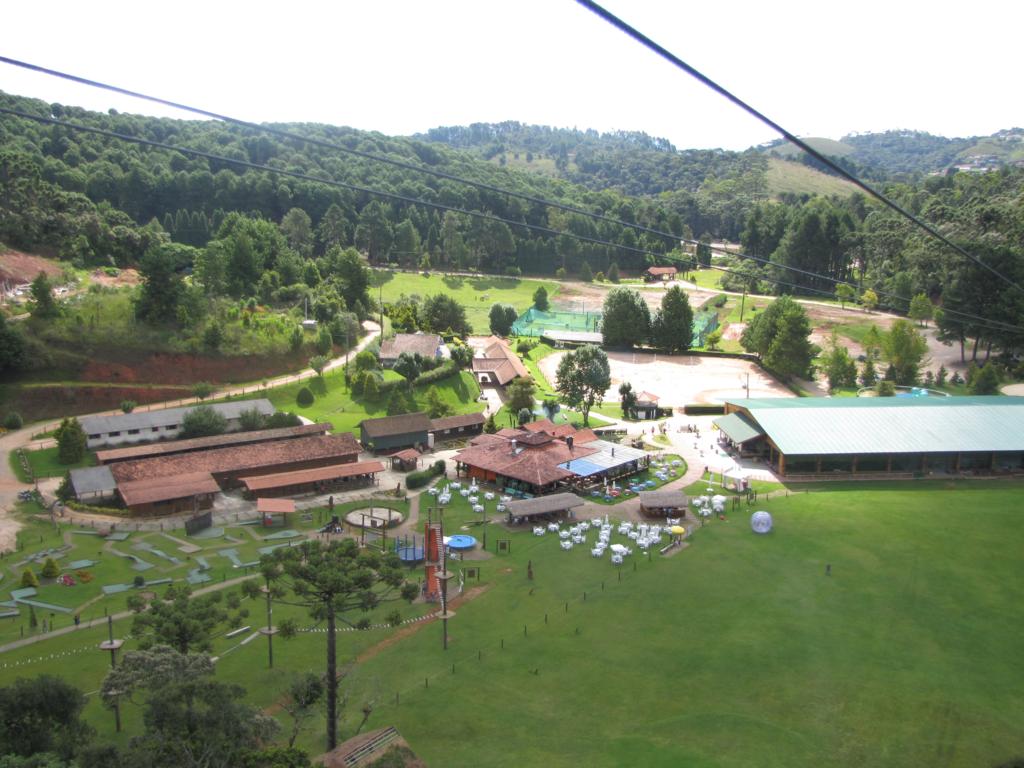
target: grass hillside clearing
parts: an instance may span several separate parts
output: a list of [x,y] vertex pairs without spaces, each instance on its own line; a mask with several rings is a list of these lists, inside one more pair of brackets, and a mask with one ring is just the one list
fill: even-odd
[[799,163],[770,157],[767,175],[768,188],[771,195],[776,196],[786,193],[794,194],[833,195],[846,197],[858,190],[853,184],[837,177],[831,176]]
[[496,303],[511,304],[520,315],[532,305],[534,292],[541,286],[546,287],[550,299],[559,291],[559,284],[553,281],[545,281],[496,276],[473,277],[456,275],[410,273],[375,270],[373,274],[371,293],[375,295],[380,291],[385,303],[397,301],[402,295],[422,298],[441,293],[449,295],[466,308],[466,315],[474,334],[489,335],[489,313],[492,305]]
[[[340,369],[321,377],[316,377],[270,390],[265,395],[280,411],[289,411],[316,422],[331,422],[336,432],[358,432],[358,424],[366,418],[386,417],[390,391],[374,399],[352,394]],[[449,406],[452,415],[483,411],[483,403],[478,401],[480,390],[471,372],[461,371],[435,383],[441,400]],[[411,393],[417,408],[412,410],[428,410],[426,395],[430,387],[413,388]],[[315,398],[313,404],[307,407],[299,406],[296,399],[299,390],[308,387]],[[401,382],[403,378],[392,370],[384,370],[384,382]]]

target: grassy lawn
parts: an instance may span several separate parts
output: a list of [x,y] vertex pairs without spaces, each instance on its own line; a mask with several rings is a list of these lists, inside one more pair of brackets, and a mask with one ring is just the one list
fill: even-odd
[[552,300],[559,289],[559,284],[555,282],[496,276],[464,277],[431,273],[428,277],[418,273],[393,272],[386,270],[373,270],[371,291],[381,289],[384,302],[397,301],[401,295],[426,297],[440,293],[448,294],[466,308],[466,316],[475,334],[489,335],[489,312],[494,303],[506,303],[511,305],[521,314],[532,305],[532,296],[539,286],[544,286]]
[[877,326],[874,322],[867,321],[838,324],[834,326],[837,335],[851,340],[859,344],[863,344],[867,334],[871,328]]
[[[199,565],[197,558],[203,558],[209,567],[206,571],[212,584],[256,572],[253,568],[239,569],[230,558],[220,553],[227,549],[236,550],[238,562],[248,563],[259,559],[261,548],[300,539],[265,539],[283,528],[279,525],[267,529],[258,525],[237,525],[226,528],[224,537],[210,539],[189,537],[182,528],[165,532],[134,532],[132,521],[127,519],[117,527],[131,533],[127,541],[107,542],[89,529],[60,524],[57,528],[45,518],[36,517],[42,510],[36,503],[19,503],[19,516],[25,526],[18,533],[19,551],[6,559],[2,573],[4,594],[20,586],[21,573],[29,566],[39,578],[42,564],[24,562],[33,554],[60,547],[69,533],[71,549],[55,559],[63,572],[72,575],[77,583],[72,587],[42,578],[34,599],[78,611],[86,621],[123,610],[130,591],[105,596],[102,587],[113,584],[131,584],[138,574],[149,580],[169,578],[180,581]],[[22,607],[20,616],[0,621],[0,644],[18,639],[23,631],[29,635],[28,609]],[[326,508],[310,510],[307,520],[299,513],[288,519],[288,529],[306,532],[321,527],[329,520]],[[408,517],[408,501],[392,499],[373,499],[372,506],[393,508]],[[334,513],[342,516],[351,509],[366,507],[367,501],[336,503]],[[57,612],[54,618],[57,628],[72,623],[72,614]],[[129,553],[154,566],[141,572],[134,569]],[[183,541],[200,547],[200,551],[188,555],[178,550]],[[71,570],[69,563],[90,559],[95,564]],[[179,560],[176,564],[151,552],[153,548]],[[48,618],[45,610],[37,609],[38,618]]]
[[715,290],[721,288],[721,278],[724,273],[719,270],[711,269],[702,269],[688,273],[689,277],[692,278],[692,282],[701,288]]
[[[1024,535],[1019,523],[1020,482],[830,483],[758,504],[772,513],[776,529],[767,537],[751,534],[745,512],[695,530],[688,548],[670,558],[629,556],[621,569],[581,547],[562,552],[555,537],[488,525],[488,551],[471,563],[449,562],[450,570],[480,565],[484,592],[456,606],[447,652],[442,650],[439,624],[425,622],[393,644],[391,629],[341,634],[339,660],[362,659],[344,684],[349,694],[340,732],[350,737],[366,705],[373,709],[365,729],[394,724],[427,765],[464,766],[814,766],[991,766],[1024,754],[1019,638],[1024,630],[1024,585],[1018,575]],[[305,670],[323,670],[324,634],[302,632],[295,640],[275,642],[275,670],[267,670],[265,643],[218,639],[217,678],[244,684],[250,701],[265,708],[279,699],[283,679]],[[42,671],[63,676],[85,691],[96,691],[110,660],[93,649],[105,630],[78,632],[5,654],[0,683]],[[447,532],[465,528],[480,540],[476,517],[457,494],[444,517]],[[85,713],[104,739],[112,736],[113,719],[92,696]],[[322,719],[300,736],[299,745],[316,754],[322,747]],[[140,708],[125,706],[125,739],[140,728]],[[261,607],[243,600],[247,623],[259,623]],[[274,618],[306,617],[301,609],[279,605]],[[496,553],[497,539],[510,540],[510,552]],[[401,608],[406,617],[428,609],[416,605]],[[122,637],[130,624],[120,621],[114,631]]]
[[[359,423],[364,419],[386,416],[388,394],[376,400],[354,395],[346,388],[342,371],[338,369],[323,376],[269,390],[266,395],[279,410],[290,411],[318,422],[332,422],[335,431],[357,432]],[[481,390],[469,371],[462,371],[435,384],[442,399],[451,406],[453,415],[483,411],[483,404],[477,401]],[[296,403],[297,392],[304,386],[309,386],[315,397],[314,403],[305,409]],[[430,387],[417,387],[412,391],[419,407],[426,408],[426,394]],[[401,378],[399,374],[387,369],[384,373],[386,380]]]
[[[539,367],[540,360],[557,351],[554,347],[544,343],[539,343],[532,349],[521,357],[537,387],[536,397],[541,400],[548,397],[557,397],[558,393],[555,389],[552,382],[549,382]],[[513,340],[513,350],[517,340]]]
[[68,470],[84,467],[94,466],[95,453],[89,452],[78,462],[68,465],[63,464],[58,460],[59,448],[55,445],[54,447],[33,451],[29,451],[25,453],[34,474],[37,478],[52,477],[62,477]]

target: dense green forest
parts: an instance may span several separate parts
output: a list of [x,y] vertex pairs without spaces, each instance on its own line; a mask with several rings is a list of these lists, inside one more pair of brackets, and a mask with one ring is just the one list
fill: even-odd
[[[723,277],[723,287],[756,292],[834,293],[836,280],[854,283],[859,294],[871,289],[881,307],[907,313],[912,296],[923,295],[937,306],[936,319],[945,338],[953,342],[974,341],[974,355],[980,345],[1010,350],[1024,343],[1020,330],[993,328],[994,323],[1021,324],[1024,319],[1024,292],[959,254],[891,210],[858,194],[846,199],[816,198],[787,205],[763,203],[752,211],[741,237],[744,254],[766,260],[732,259],[733,273]],[[884,192],[907,210],[935,226],[974,257],[1016,283],[1024,285],[1024,169],[1006,169],[999,172],[930,177],[921,185],[885,184]],[[792,286],[773,285],[770,280],[785,280]],[[972,320],[962,314],[979,316]]]
[[[4,107],[215,155],[203,157],[9,116],[0,120],[0,241],[12,247],[57,256],[79,267],[140,267],[145,281],[135,305],[137,318],[151,325],[177,325],[193,345],[220,346],[222,325],[249,317],[248,329],[273,325],[259,316],[261,306],[306,308],[329,327],[338,345],[373,308],[365,265],[398,265],[422,269],[473,270],[495,274],[596,274],[610,269],[633,275],[649,264],[685,260],[677,237],[724,236],[740,241],[749,257],[726,262],[725,287],[771,293],[833,294],[837,280],[877,293],[879,306],[907,312],[911,297],[923,295],[939,308],[942,330],[951,340],[1009,348],[1020,342],[1012,332],[993,332],[987,322],[968,323],[957,311],[1017,324],[1024,314],[1021,294],[867,197],[784,196],[774,201],[763,192],[763,153],[677,152],[669,142],[634,133],[603,134],[506,124],[437,129],[424,137],[408,139],[322,125],[275,126],[335,147],[211,121],[188,121],[94,112],[11,96],[0,96]],[[935,176],[916,182],[878,182],[888,194],[1010,278],[1023,283],[1024,170],[1008,168],[996,173]],[[582,183],[503,166],[481,157],[481,144],[507,153],[512,145],[563,167],[569,155]],[[495,187],[585,210],[609,218],[594,218],[503,193]],[[270,347],[296,349],[302,340],[286,338],[282,329]],[[432,175],[427,170],[474,180],[491,190]],[[608,217],[668,233],[671,237],[619,225]],[[645,192],[636,197],[617,188],[635,183]],[[708,265],[711,251],[703,246],[696,257]],[[387,157],[405,166],[388,165],[366,155]]]
[[[553,273],[558,266],[574,273],[585,259],[596,272],[617,261],[621,268],[637,269],[676,246],[671,239],[556,210],[527,201],[331,149],[209,121],[186,121],[94,112],[4,95],[0,105],[40,115],[52,115],[77,123],[312,177],[297,178],[94,135],[6,116],[0,122],[4,218],[0,226],[0,238],[9,245],[91,263],[129,264],[138,260],[161,230],[176,242],[200,248],[216,235],[230,211],[279,223],[292,208],[304,211],[313,227],[307,242],[290,243],[300,256],[321,255],[332,245],[359,247],[374,264],[392,261],[415,264],[425,252],[436,267],[473,268],[494,272]],[[697,218],[685,199],[637,199],[611,190],[596,192],[556,180],[496,167],[474,156],[423,142],[322,125],[285,125],[277,127],[350,149],[560,202],[671,234],[718,233]],[[494,215],[510,224],[357,192],[318,182],[318,177],[453,208]],[[518,222],[612,243],[605,246],[533,231]]]

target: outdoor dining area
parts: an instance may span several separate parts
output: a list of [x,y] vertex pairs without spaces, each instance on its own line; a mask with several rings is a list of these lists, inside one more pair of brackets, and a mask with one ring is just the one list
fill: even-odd
[[[561,550],[568,552],[577,547],[588,548],[592,557],[601,558],[608,552],[612,564],[621,565],[626,557],[633,555],[634,549],[644,552],[667,543],[674,544],[686,536],[686,528],[680,524],[683,518],[667,520],[665,525],[625,521],[613,524],[606,515],[602,521],[600,517],[564,528],[557,522],[533,526],[533,534],[538,537],[550,535],[557,537]],[[612,542],[613,535],[617,535],[626,541]]]

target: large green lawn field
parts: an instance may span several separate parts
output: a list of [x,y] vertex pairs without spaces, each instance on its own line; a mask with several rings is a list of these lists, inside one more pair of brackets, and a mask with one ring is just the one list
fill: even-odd
[[[279,410],[292,412],[317,422],[332,422],[335,432],[353,432],[358,434],[358,424],[364,419],[386,416],[388,394],[375,399],[352,395],[345,383],[342,371],[339,369],[321,376],[269,390],[266,396]],[[461,371],[435,384],[442,400],[448,403],[454,415],[483,411],[483,404],[478,401],[480,390],[471,372]],[[314,403],[308,407],[300,407],[296,401],[297,391],[307,386],[314,395]],[[419,407],[426,411],[426,394],[430,387],[418,387],[413,390],[413,395]],[[390,370],[383,371],[385,380],[400,379],[401,375]]]
[[[474,598],[455,605],[445,652],[438,623],[415,624],[390,643],[392,630],[344,633],[338,646],[341,659],[361,659],[345,683],[348,695],[341,731],[350,736],[367,706],[372,710],[366,729],[394,724],[426,764],[450,766],[926,766],[993,766],[1024,755],[1024,674],[1020,662],[1020,638],[1024,630],[1024,582],[1021,578],[1020,482],[826,485],[759,503],[774,515],[776,529],[765,537],[750,533],[747,509],[694,531],[687,548],[670,557],[631,555],[620,568],[580,547],[564,553],[555,536],[490,524],[485,559],[448,564],[457,575],[468,566],[481,567],[481,580],[465,582]],[[272,706],[290,673],[322,668],[324,635],[316,632],[275,643],[275,670],[267,670],[265,643],[218,640],[218,677],[244,684],[253,703]],[[96,691],[108,662],[100,653],[77,652],[66,662],[46,655],[84,649],[100,638],[82,632],[0,656],[0,684],[23,674],[60,673],[87,691]],[[483,535],[464,499],[456,494],[444,518],[448,530]],[[111,718],[92,697],[86,714],[105,737],[111,735]],[[322,722],[299,739],[313,754],[322,747]],[[139,727],[139,707],[126,707],[127,733]],[[499,540],[508,540],[510,552],[495,553]]]
[[548,291],[549,299],[553,299],[559,288],[559,284],[555,282],[496,276],[466,277],[432,273],[428,276],[418,273],[410,273],[374,270],[371,292],[377,297],[379,290],[385,302],[397,301],[402,295],[424,298],[440,293],[449,294],[466,309],[466,314],[475,334],[489,335],[489,313],[493,303],[509,303],[521,314],[532,305],[534,292],[543,285]]

